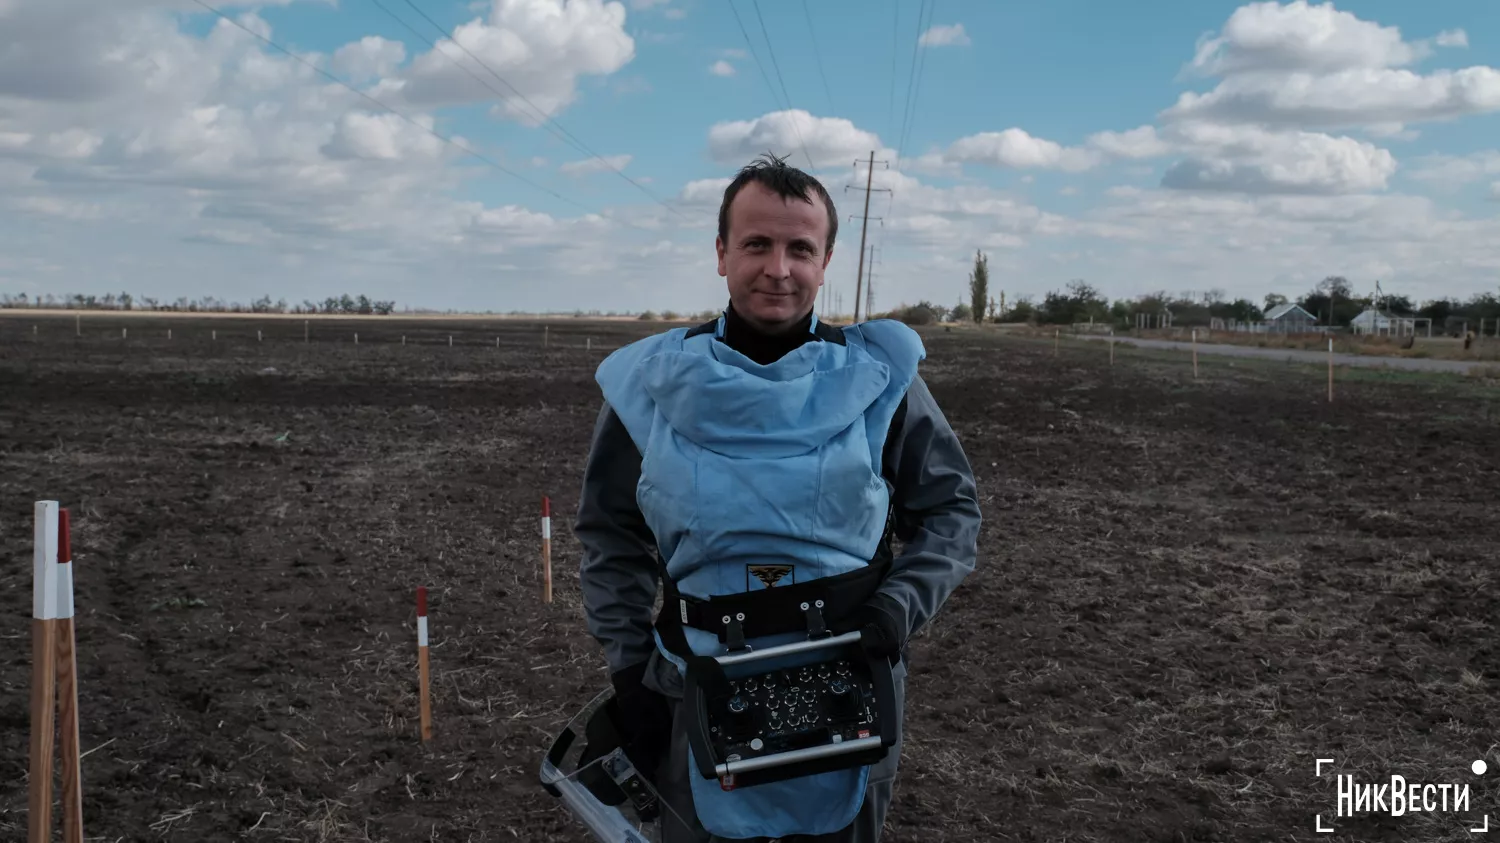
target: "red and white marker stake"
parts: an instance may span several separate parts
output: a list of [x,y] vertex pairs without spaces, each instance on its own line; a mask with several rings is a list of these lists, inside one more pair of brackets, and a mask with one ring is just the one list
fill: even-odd
[[542,537],[541,551],[542,555],[543,583],[543,602],[550,604],[552,600],[551,540],[550,498],[544,495],[542,505],[542,517],[541,521]]
[[426,586],[417,587],[417,619],[418,653],[420,684],[420,703],[421,737],[423,741],[430,740],[432,732],[431,721],[430,686],[430,672],[428,642],[427,596]]
[[63,843],[82,843],[81,757],[79,751],[73,590],[69,514],[54,501],[39,501],[35,503],[34,552],[33,673],[31,721],[28,840],[35,843],[51,841],[54,729],[61,733]]
[[58,587],[57,540],[58,504],[54,501],[40,501],[35,504],[34,551],[33,672],[32,680],[28,833],[29,843],[47,843],[51,840],[53,763],[56,699],[56,679],[54,653],[57,626],[55,622],[57,606],[56,595]]

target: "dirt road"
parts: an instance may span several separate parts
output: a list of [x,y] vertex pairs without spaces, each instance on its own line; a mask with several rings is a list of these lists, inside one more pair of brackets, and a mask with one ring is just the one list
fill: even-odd
[[[1426,358],[1411,358],[1335,353],[1334,364],[1340,366],[1386,367],[1401,369],[1436,372],[1467,373],[1476,366],[1493,365],[1480,361],[1475,362]],[[1225,356],[1246,357],[1324,364],[1328,356],[1326,352],[1291,349],[1276,349],[1223,344],[1197,343],[1199,353]],[[1116,342],[1146,348],[1191,351],[1193,343],[1189,342],[1120,337],[1114,337]],[[1109,336],[1083,335],[1083,339],[1109,341]]]

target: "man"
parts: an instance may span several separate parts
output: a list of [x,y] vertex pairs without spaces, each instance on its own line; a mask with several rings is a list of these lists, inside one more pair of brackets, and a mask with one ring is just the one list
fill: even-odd
[[[898,719],[904,706],[906,641],[927,623],[974,566],[980,517],[974,481],[961,446],[915,369],[925,353],[915,332],[899,322],[880,320],[840,329],[818,321],[812,309],[833,251],[838,217],[828,193],[814,178],[770,156],[742,169],[723,194],[716,244],[719,274],[726,278],[730,302],[722,317],[693,329],[674,329],[619,349],[596,373],[605,396],[588,458],[575,531],[584,549],[580,580],[589,629],[603,647],[621,715],[625,751],[663,797],[661,827],[664,843],[778,839],[877,842],[892,795],[901,737],[880,763],[725,791],[691,764],[680,710],[685,657],[723,654],[726,626],[679,624],[675,598],[652,623],[657,584],[685,600],[775,589],[786,582],[835,581],[845,602],[862,573],[881,573],[852,609],[827,621],[834,631],[859,631],[870,653],[892,660]],[[889,557],[888,525],[904,544],[901,554]]]

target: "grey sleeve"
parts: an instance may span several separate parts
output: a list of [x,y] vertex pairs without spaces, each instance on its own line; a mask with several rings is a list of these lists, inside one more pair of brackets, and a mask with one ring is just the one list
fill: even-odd
[[899,604],[908,638],[919,632],[976,566],[977,538],[981,522],[976,485],[968,460],[957,437],[924,382],[918,376],[908,390],[905,422],[893,435],[886,450],[890,464],[885,473],[894,480],[895,536],[904,544],[879,592]]
[[585,469],[574,531],[583,549],[580,570],[582,599],[589,631],[602,646],[611,673],[645,661],[656,647],[651,632],[658,581],[655,538],[646,523],[635,498],[641,463],[639,450],[607,402],[599,412]]

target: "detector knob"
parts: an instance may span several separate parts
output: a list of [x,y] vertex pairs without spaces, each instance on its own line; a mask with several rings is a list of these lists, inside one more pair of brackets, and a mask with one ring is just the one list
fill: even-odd
[[861,700],[861,696],[856,688],[850,682],[835,677],[829,684],[828,710],[831,715],[842,718],[851,717],[858,713]]

